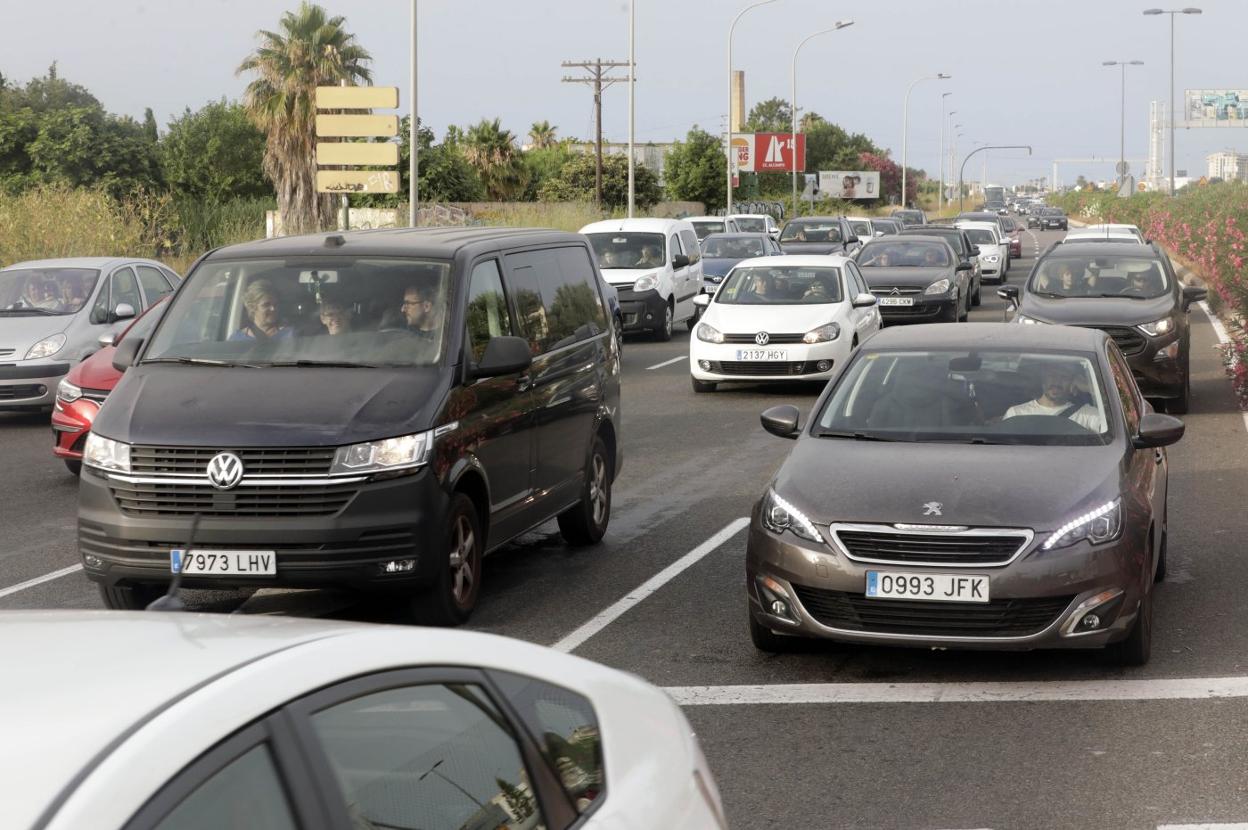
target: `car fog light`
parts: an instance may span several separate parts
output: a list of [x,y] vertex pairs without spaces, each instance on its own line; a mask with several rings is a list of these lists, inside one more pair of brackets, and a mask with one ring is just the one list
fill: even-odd
[[390,560],[379,565],[380,571],[384,574],[390,575],[395,574],[403,574],[413,572],[416,566],[416,559]]
[[780,617],[788,617],[788,609],[786,603],[781,600],[775,600],[770,604],[770,609],[773,614]]
[[1158,350],[1153,359],[1157,361],[1168,360],[1173,360],[1178,357],[1179,349],[1179,341],[1176,341]]
[[761,576],[756,579],[756,584],[760,600],[768,613],[787,623],[797,625],[798,621],[786,589],[776,580],[769,576]]
[[1091,630],[1098,628],[1101,623],[1101,618],[1094,613],[1089,613],[1082,618],[1079,624],[1080,629]]
[[819,372],[824,372],[829,371],[832,367],[831,361],[825,360],[821,360],[816,364]]
[[698,360],[698,367],[704,371],[711,371],[711,362],[708,360]]
[[646,318],[647,320],[651,320],[655,319],[653,314],[648,312],[647,314],[646,312]]
[[93,569],[99,569],[103,567],[103,561],[98,557],[91,554],[84,555],[84,563],[85,567]]
[[1125,595],[1121,589],[1110,589],[1099,593],[1086,600],[1076,607],[1061,630],[1062,636],[1076,636],[1106,630],[1116,621],[1122,608]]

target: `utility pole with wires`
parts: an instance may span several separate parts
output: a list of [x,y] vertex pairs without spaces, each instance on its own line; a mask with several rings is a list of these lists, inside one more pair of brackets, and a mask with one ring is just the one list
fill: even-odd
[[596,203],[600,209],[603,201],[602,168],[602,91],[614,83],[625,82],[627,78],[611,77],[607,74],[612,68],[629,68],[629,62],[613,61],[605,61],[600,58],[590,61],[563,61],[561,67],[583,69],[588,75],[579,77],[564,76],[561,82],[590,84],[594,95],[596,142],[596,162],[595,189]]

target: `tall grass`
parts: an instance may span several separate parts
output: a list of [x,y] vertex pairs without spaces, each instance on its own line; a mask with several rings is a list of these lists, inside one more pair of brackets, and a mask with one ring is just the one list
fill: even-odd
[[472,217],[485,224],[513,227],[539,227],[575,232],[589,223],[609,218],[619,218],[626,215],[625,209],[609,210],[600,210],[591,203],[499,203],[498,207],[475,210]]

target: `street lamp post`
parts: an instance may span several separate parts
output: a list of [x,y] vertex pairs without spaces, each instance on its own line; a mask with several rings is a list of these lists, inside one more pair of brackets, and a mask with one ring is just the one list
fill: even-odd
[[906,184],[908,157],[908,105],[911,91],[919,83],[926,80],[942,80],[951,79],[951,75],[944,73],[939,73],[933,76],[925,76],[917,79],[910,84],[905,95],[903,110],[903,133],[902,168],[901,207],[906,208]]
[[1174,89],[1174,69],[1175,65],[1174,34],[1174,20],[1176,14],[1202,14],[1201,8],[1187,7],[1182,9],[1168,10],[1153,8],[1145,10],[1142,14],[1149,16],[1168,14],[1170,18],[1170,85],[1169,89],[1170,101],[1169,136],[1169,194],[1174,196],[1175,188],[1175,121],[1177,116],[1175,104]]
[[759,0],[738,13],[731,24],[728,36],[728,74],[729,100],[727,134],[727,183],[725,216],[732,213],[732,199],[733,185],[732,181],[733,167],[733,147],[732,142],[733,134],[732,111],[732,40],[736,25],[745,13],[753,9],[777,1],[775,0]]
[[945,156],[945,131],[947,120],[945,110],[946,100],[953,92],[944,92],[941,97],[941,131],[939,163],[939,172],[940,188],[938,196],[938,210],[944,207],[945,196],[944,158]]
[[983,145],[968,153],[964,159],[959,170],[959,213],[961,213],[963,208],[962,186],[966,164],[969,159],[977,153],[986,151],[992,149],[1026,149],[1030,157],[1033,148],[1029,145]]
[[635,5],[634,0],[629,0],[629,55],[628,59],[629,67],[628,81],[629,85],[628,104],[628,123],[627,214],[628,218],[633,218],[635,205],[635,96]]
[[1120,159],[1117,170],[1118,174],[1118,185],[1120,194],[1124,183],[1126,174],[1125,165],[1125,70],[1127,66],[1142,66],[1144,62],[1137,60],[1129,61],[1104,61],[1101,65],[1110,67],[1119,66],[1121,70],[1120,124]]
[[[960,124],[953,124],[950,130],[951,135],[950,148],[948,159],[948,165],[949,183],[952,184],[954,175],[954,166],[956,155],[957,139],[963,137],[964,133],[957,131],[965,125]],[[951,196],[947,201],[951,203],[952,199]]]
[[797,162],[796,138],[798,131],[798,123],[796,93],[796,68],[798,55],[803,46],[812,39],[821,35],[830,33],[853,25],[853,20],[837,21],[834,26],[814,33],[803,39],[794,50],[791,66],[791,108],[792,126],[791,137],[792,141],[791,150],[792,206],[794,216],[798,215]]
[[418,48],[417,10],[418,0],[411,0],[410,60],[409,73],[409,83],[411,99],[411,114],[409,128],[409,227],[417,227],[419,194],[418,185],[418,131],[417,98],[417,64]]

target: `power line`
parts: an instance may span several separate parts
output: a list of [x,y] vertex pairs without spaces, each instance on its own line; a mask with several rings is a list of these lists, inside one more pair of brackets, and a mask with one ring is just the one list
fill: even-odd
[[602,205],[602,91],[614,83],[626,81],[627,78],[611,77],[607,74],[611,69],[629,67],[628,62],[606,61],[599,58],[592,61],[562,61],[561,67],[582,69],[588,74],[579,77],[564,76],[561,82],[587,84],[592,86],[595,116],[596,146],[595,194],[597,204],[600,209]]

